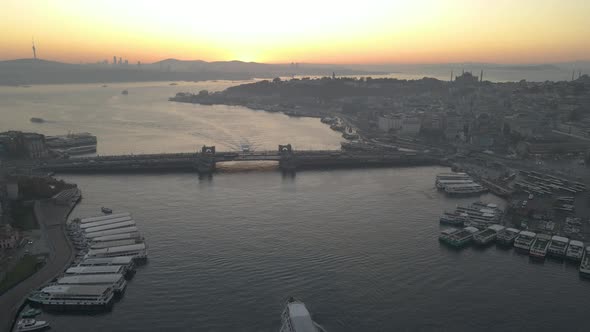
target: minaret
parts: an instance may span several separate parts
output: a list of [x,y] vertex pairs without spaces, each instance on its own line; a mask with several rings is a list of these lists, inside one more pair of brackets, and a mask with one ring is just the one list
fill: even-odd
[[480,83],[483,82],[483,70],[481,70],[480,75]]
[[573,81],[574,80],[575,70],[572,71],[572,76],[571,80]]
[[451,70],[451,73],[450,82],[454,81],[453,80],[453,70]]
[[34,39],[32,39],[32,48],[34,60],[37,60],[36,52],[36,48],[34,43]]

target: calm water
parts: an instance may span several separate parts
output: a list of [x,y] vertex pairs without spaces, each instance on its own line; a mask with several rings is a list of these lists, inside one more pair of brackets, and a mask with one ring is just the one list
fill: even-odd
[[[82,187],[84,198],[71,217],[93,215],[103,206],[132,212],[150,247],[150,259],[129,284],[127,292],[110,313],[93,316],[67,315],[45,315],[55,331],[158,331],[166,329],[181,331],[278,331],[283,300],[290,294],[304,299],[316,319],[330,331],[477,330],[586,330],[590,283],[580,280],[575,266],[549,260],[537,265],[512,250],[486,249],[450,250],[438,244],[439,225],[437,219],[442,211],[474,199],[449,199],[434,189],[433,176],[444,168],[432,167],[299,172],[295,177],[285,177],[271,167],[259,172],[248,172],[237,166],[200,181],[195,174],[63,176]],[[99,135],[101,153],[160,151],[167,148],[180,151],[208,142],[229,148],[246,140],[261,148],[274,148],[279,140],[320,148],[337,148],[340,137],[314,119],[296,119],[238,108],[192,106],[168,103],[159,100],[182,88],[155,83],[137,85],[128,89],[136,104],[118,95],[122,87],[113,87],[110,95],[97,87],[49,86],[28,89],[0,88],[0,129],[17,128],[54,132],[83,129]],[[38,126],[27,122],[30,116],[39,116],[56,121]],[[221,87],[228,83],[195,83],[194,89]],[[493,196],[483,196],[485,200],[497,201]]]

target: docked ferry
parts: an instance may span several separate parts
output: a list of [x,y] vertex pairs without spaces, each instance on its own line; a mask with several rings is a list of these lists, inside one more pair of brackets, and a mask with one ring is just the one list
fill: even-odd
[[473,234],[473,238],[475,243],[479,245],[486,245],[490,244],[494,241],[496,240],[498,232],[502,231],[505,227],[500,225],[495,224],[490,226],[483,230],[477,232]]
[[569,243],[569,239],[565,237],[557,236],[559,235],[555,235],[551,237],[551,242],[548,249],[548,253],[549,255],[554,257],[561,258],[565,257],[567,249]]
[[445,193],[452,195],[474,195],[483,193],[487,192],[487,188],[484,187],[477,183],[469,183],[465,184],[459,184],[447,185],[444,189]]
[[88,217],[80,219],[76,219],[73,221],[76,221],[82,224],[92,222],[103,220],[113,219],[115,218],[126,217],[131,216],[131,213],[127,212],[123,212],[121,213],[117,213],[106,215],[102,215],[90,217]]
[[579,269],[580,275],[586,278],[590,278],[590,246],[588,246],[585,251],[583,255]]
[[50,327],[48,322],[46,321],[38,321],[35,319],[22,319],[17,322],[16,328],[15,332],[24,332],[41,331],[46,329]]
[[110,274],[93,274],[71,275],[67,275],[58,279],[55,284],[62,285],[106,285],[113,288],[114,293],[123,293],[127,285],[124,275],[119,273],[114,273]]
[[48,308],[62,310],[79,310],[108,309],[112,306],[114,299],[114,292],[111,286],[107,285],[50,285],[30,294],[27,299],[31,302],[47,306]]
[[469,215],[465,213],[451,212],[445,212],[440,218],[439,220],[441,224],[445,224],[454,226],[458,226],[463,227],[465,223],[469,221]]
[[145,242],[131,245],[115,247],[96,249],[91,249],[88,251],[87,258],[100,257],[132,256],[136,260],[143,260],[147,259],[147,247]]
[[517,249],[525,251],[528,253],[530,250],[531,246],[535,239],[536,235],[536,233],[530,231],[522,230],[515,239],[514,242],[514,247]]
[[472,241],[474,233],[478,231],[478,229],[474,227],[466,227],[455,232],[451,232],[443,236],[442,232],[439,239],[445,243],[457,248],[463,247]]
[[566,259],[574,261],[581,261],[584,253],[584,243],[580,241],[575,240],[571,240],[566,251],[566,256],[565,254]]
[[551,236],[546,234],[538,234],[535,239],[531,246],[529,253],[531,258],[540,259],[544,259],[547,254],[551,241]]
[[512,246],[520,231],[518,229],[512,228],[506,228],[498,232],[496,239],[498,244],[502,246]]
[[319,324],[312,320],[311,315],[303,302],[290,297],[287,302],[281,316],[281,325],[280,332],[326,332],[326,330]]
[[134,274],[135,270],[128,265],[105,265],[101,266],[76,266],[68,268],[65,272],[65,275],[89,275],[112,274],[120,274],[124,275],[126,279],[130,279]]

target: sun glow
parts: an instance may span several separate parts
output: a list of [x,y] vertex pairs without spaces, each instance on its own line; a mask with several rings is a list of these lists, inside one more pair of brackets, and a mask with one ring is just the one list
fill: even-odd
[[590,33],[586,15],[590,10],[590,2],[583,0],[555,0],[485,1],[458,0],[450,1],[424,0],[366,0],[362,2],[343,0],[304,0],[285,2],[267,0],[205,1],[173,0],[164,1],[116,0],[93,1],[87,0],[4,0],[0,29],[7,32],[0,37],[2,59],[30,57],[31,36],[35,37],[39,55],[43,58],[76,62],[109,59],[115,54],[136,61],[150,62],[166,58],[279,62],[313,62],[352,63],[375,62],[446,62],[475,61],[504,62],[532,62],[588,59],[590,44],[586,40]]

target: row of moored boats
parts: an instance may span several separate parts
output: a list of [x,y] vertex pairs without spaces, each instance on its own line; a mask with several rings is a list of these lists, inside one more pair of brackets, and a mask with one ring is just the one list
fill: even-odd
[[78,252],[76,258],[70,267],[65,270],[62,276],[58,277],[48,285],[30,294],[28,300],[33,303],[42,305],[48,309],[63,310],[83,310],[110,309],[116,298],[122,296],[125,291],[128,282],[134,275],[136,266],[147,260],[147,246],[140,234],[130,213],[109,214],[73,220],[67,227],[67,231]]
[[465,247],[469,244],[474,243],[478,245],[488,245],[495,242],[499,245],[504,246],[512,246],[522,252],[526,252],[531,258],[544,260],[546,256],[550,256],[561,259],[566,259],[575,262],[580,262],[579,270],[581,275],[590,277],[590,246],[586,247],[583,242],[556,235],[540,234],[526,230],[520,230],[513,228],[507,228],[498,224],[494,224],[482,229],[471,226],[457,229],[447,229],[442,231],[439,237],[440,241],[457,248]]

